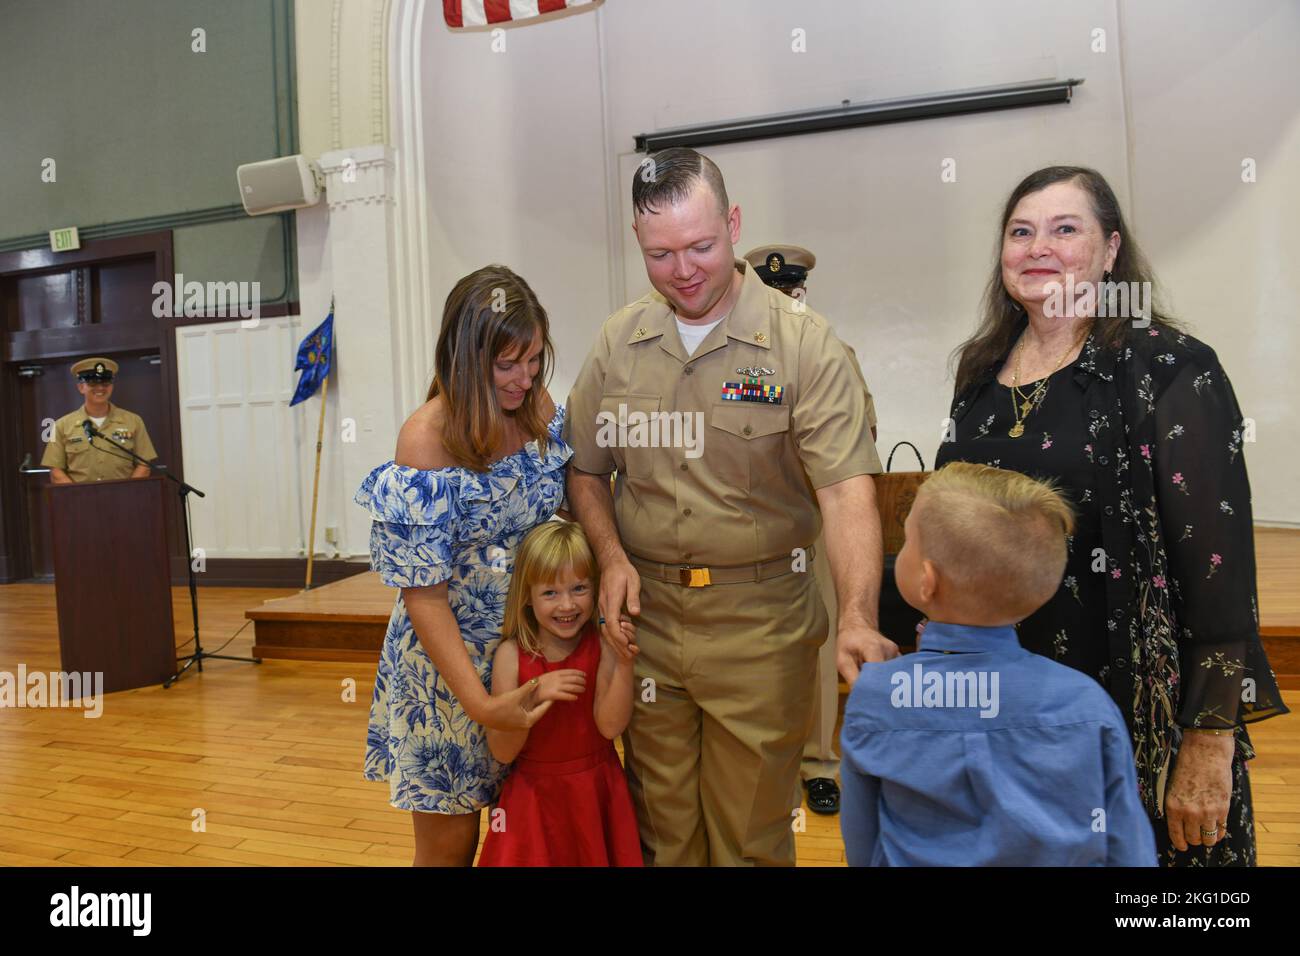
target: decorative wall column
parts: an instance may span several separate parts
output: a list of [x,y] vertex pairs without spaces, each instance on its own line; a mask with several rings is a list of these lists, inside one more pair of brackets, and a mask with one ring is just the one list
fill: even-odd
[[[343,495],[343,539],[347,553],[366,554],[369,537],[369,520],[360,508],[349,504],[352,495],[370,469],[392,458],[399,428],[412,409],[402,396],[398,373],[401,362],[401,342],[394,329],[394,263],[391,246],[395,215],[393,151],[386,145],[369,145],[323,153],[318,162],[324,174],[329,215],[328,232],[338,365],[334,383],[337,387],[339,432],[333,439],[339,449]],[[349,419],[354,424],[353,435],[348,432]]]
[[[426,0],[389,0],[388,69],[388,133],[396,154],[397,202],[393,238],[393,263],[395,270],[394,333],[399,346],[398,392],[411,409],[423,401],[431,375],[434,348],[441,321],[442,303],[432,294],[433,264],[430,250],[429,205],[427,200],[424,131],[423,73],[426,60],[423,54]],[[442,6],[434,4],[428,16],[439,18]]]
[[[323,470],[321,511],[338,527],[340,556],[360,558],[368,554],[369,526],[363,511],[352,503],[352,495],[370,469],[392,458],[400,425],[424,398],[438,317],[427,310],[428,266],[421,235],[427,233],[420,97],[420,29],[427,3],[422,0],[296,0],[299,131],[302,151],[321,166],[326,186],[325,206],[301,211],[297,218],[304,328],[312,328],[334,297],[339,366],[330,388]],[[355,425],[354,441],[344,441],[350,421]]]

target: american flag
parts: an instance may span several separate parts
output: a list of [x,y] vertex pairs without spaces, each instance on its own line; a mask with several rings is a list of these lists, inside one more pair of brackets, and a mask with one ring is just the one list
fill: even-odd
[[470,28],[517,21],[542,19],[574,8],[598,6],[604,0],[443,0],[445,21],[450,29]]

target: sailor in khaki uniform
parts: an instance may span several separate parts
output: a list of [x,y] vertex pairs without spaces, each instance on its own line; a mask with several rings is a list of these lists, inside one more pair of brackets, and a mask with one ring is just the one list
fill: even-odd
[[[782,244],[755,247],[743,256],[764,283],[806,304],[806,287],[807,275],[815,267],[816,257],[810,250],[796,245]],[[866,395],[868,421],[874,442],[877,432],[877,417],[873,399],[864,377],[854,349],[845,343],[841,343],[849,354]]]
[[[40,464],[51,469],[51,480],[55,483],[81,482],[142,477],[149,475],[150,469],[110,446],[117,445],[147,460],[154,460],[157,456],[141,417],[110,403],[117,363],[107,358],[95,357],[79,361],[71,367],[85,401],[83,407],[57,420]],[[89,436],[85,422],[90,422],[105,438]]]
[[[831,815],[839,812],[840,794],[838,783],[839,759],[834,749],[839,708],[839,676],[836,670],[834,641],[826,641],[819,655],[813,724],[804,748],[800,775],[807,793],[807,805],[813,812]],[[817,257],[809,250],[795,244],[763,245],[750,250],[743,256],[767,286],[779,290],[806,305],[806,277],[815,266]],[[824,541],[819,538],[813,568],[827,609],[832,633],[836,627],[837,609],[834,588],[825,554]],[[877,420],[873,400],[852,346],[845,345],[866,394],[867,418],[873,441],[877,434]]]
[[[800,756],[812,722],[818,651],[828,635],[827,614],[813,577],[810,551],[826,518],[827,545],[841,610],[836,661],[851,680],[862,662],[894,656],[898,648],[875,630],[882,554],[872,478],[881,467],[867,427],[865,393],[846,351],[823,318],[762,283],[748,265],[733,258],[741,211],[729,203],[717,167],[690,149],[669,149],[650,157],[634,179],[635,227],[654,291],[607,319],[570,395],[564,437],[572,447],[568,497],[600,560],[603,637],[617,652],[636,656],[637,699],[623,744],[647,862],[660,865],[793,864]],[[618,639],[622,611],[639,616],[637,645]],[[618,471],[612,496],[608,475]]]

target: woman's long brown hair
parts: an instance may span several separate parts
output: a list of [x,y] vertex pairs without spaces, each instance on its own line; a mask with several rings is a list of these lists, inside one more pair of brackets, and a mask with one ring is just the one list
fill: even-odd
[[543,342],[538,373],[514,417],[523,433],[538,441],[541,452],[545,453],[548,423],[540,408],[538,385],[546,384],[554,358],[547,314],[526,281],[505,266],[493,264],[460,278],[447,297],[435,357],[435,374],[426,399],[442,396],[445,407],[442,445],[459,465],[479,471],[488,471],[505,435],[505,416],[496,397],[493,364],[503,357],[523,359],[538,334]]
[[[1109,279],[1115,283],[1149,282],[1154,296],[1156,288],[1154,276],[1122,214],[1115,194],[1103,176],[1094,169],[1072,166],[1052,166],[1040,169],[1025,177],[1014,189],[1004,205],[991,273],[982,298],[980,323],[973,335],[956,349],[953,356],[957,361],[956,392],[959,396],[979,375],[1006,355],[1024,318],[1024,311],[1008,292],[1002,280],[1001,253],[1007,225],[1021,199],[1056,183],[1074,182],[1088,194],[1094,215],[1100,223],[1104,238],[1117,231],[1122,239]],[[1094,330],[1103,346],[1117,348],[1123,345],[1132,317],[1127,315],[1109,315],[1095,320]],[[1150,319],[1153,326],[1178,327],[1176,322],[1152,303]]]

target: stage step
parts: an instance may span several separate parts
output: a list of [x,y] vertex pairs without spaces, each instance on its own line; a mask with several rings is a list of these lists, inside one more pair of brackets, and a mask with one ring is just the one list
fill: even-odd
[[245,612],[245,617],[253,621],[254,635],[253,654],[262,658],[375,663],[383,644],[387,625],[398,591],[382,584],[377,573],[365,569],[360,573],[311,590],[266,602]]
[[1300,529],[1256,526],[1255,534],[1260,630],[1263,646],[1280,687],[1290,690],[1300,689]]

